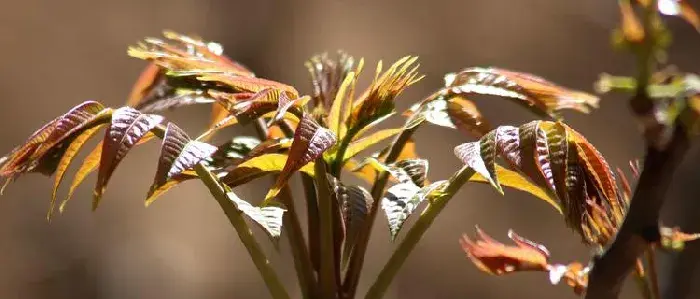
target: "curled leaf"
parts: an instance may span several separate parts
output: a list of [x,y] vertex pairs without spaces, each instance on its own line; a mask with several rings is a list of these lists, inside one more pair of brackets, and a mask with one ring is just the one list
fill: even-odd
[[293,141],[289,151],[288,158],[282,171],[278,177],[277,180],[266,196],[264,201],[267,203],[278,194],[280,189],[285,185],[293,173],[305,165],[319,157],[328,149],[336,143],[336,136],[329,130],[322,127],[312,119],[309,115],[305,115],[301,120],[295,132]]
[[507,246],[495,240],[486,234],[477,227],[477,239],[473,240],[465,235],[460,240],[463,249],[466,253],[468,257],[480,270],[493,275],[501,275],[518,271],[547,271],[550,255],[545,247],[516,235],[512,230],[507,234],[517,246]]

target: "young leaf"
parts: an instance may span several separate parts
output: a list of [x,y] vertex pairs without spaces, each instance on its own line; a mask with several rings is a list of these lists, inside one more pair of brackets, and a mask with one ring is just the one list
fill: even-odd
[[560,109],[572,109],[586,114],[593,108],[598,108],[599,98],[583,92],[568,89],[557,85],[542,78],[529,74],[494,68],[468,68],[456,74],[447,74],[445,91],[449,94],[465,95],[474,94],[494,95],[516,100],[539,115],[553,118]]
[[466,165],[473,169],[477,173],[486,179],[501,195],[503,192],[498,180],[495,161],[496,154],[495,141],[491,138],[483,138],[484,142],[480,141],[465,143],[455,147],[454,152],[457,157]]
[[347,261],[354,246],[357,238],[363,226],[373,203],[373,200],[370,193],[362,187],[356,186],[346,186],[334,179],[334,192],[340,208],[345,233],[345,237],[343,253],[343,265]]
[[140,140],[144,136],[152,129],[163,121],[163,117],[158,115],[144,114],[130,107],[124,107],[114,111],[110,127],[106,130],[99,167],[97,181],[94,193],[95,202],[99,202],[109,181],[113,172],[132,147],[136,145]]
[[383,141],[396,135],[400,133],[404,129],[387,129],[378,131],[366,137],[351,142],[346,150],[343,160],[346,161],[371,146]]
[[[495,169],[495,173],[500,185],[503,186],[519,190],[530,194],[548,203],[556,209],[560,213],[562,212],[559,203],[551,196],[547,190],[529,181],[529,180],[519,173],[505,168],[497,164]],[[489,180],[477,173],[469,179],[469,181],[490,184]]]
[[549,269],[549,259],[550,255],[547,249],[543,246],[523,238],[517,235],[511,230],[508,235],[514,242],[517,246],[507,246],[495,240],[486,234],[477,227],[477,231],[478,239],[473,240],[465,235],[460,240],[463,249],[469,258],[475,265],[480,270],[493,275],[502,275],[517,271],[540,271],[547,272]]
[[429,167],[428,160],[422,159],[406,159],[393,163],[392,166],[403,170],[413,183],[423,188],[427,180],[427,175]]
[[192,169],[198,163],[204,159],[211,156],[218,148],[206,143],[191,140],[184,131],[172,123],[168,123],[163,140],[157,169],[153,184],[149,192],[148,197],[150,197],[157,188],[164,184],[170,179],[186,170]]
[[[287,160],[287,155],[281,154],[271,153],[253,157],[243,162],[227,173],[221,180],[227,185],[233,187],[241,185],[263,176],[274,173],[280,172],[285,166]],[[314,163],[310,162],[298,170],[313,177],[314,173],[313,169]]]
[[477,137],[480,137],[491,131],[491,126],[481,114],[472,101],[457,95],[448,99],[447,104],[447,113],[451,121],[457,129],[465,134]]
[[311,119],[310,115],[305,115],[301,120],[295,132],[293,142],[289,151],[288,158],[282,171],[279,175],[276,182],[265,197],[265,202],[267,203],[278,194],[281,187],[285,185],[293,173],[305,165],[319,157],[328,149],[336,143],[336,136],[329,130],[320,126],[318,123]]
[[86,142],[100,129],[107,124],[102,124],[83,131],[77,136],[69,146],[61,159],[57,168],[50,206],[46,219],[50,220],[54,212],[57,192],[64,177],[66,171],[75,157]]
[[637,17],[631,5],[630,0],[620,0],[618,2],[620,7],[621,19],[622,23],[621,27],[623,35],[627,41],[636,43],[641,42],[644,38],[645,34],[644,29],[641,23]]
[[145,201],[145,206],[147,207],[151,205],[157,199],[166,192],[183,182],[189,180],[197,178],[197,176],[193,174],[187,173],[181,173],[176,175],[167,181],[163,184],[157,187],[155,190],[151,191]]
[[412,57],[408,56],[400,59],[395,63],[385,72],[380,77],[381,67],[381,63],[378,67],[375,79],[372,84],[358,100],[353,105],[353,109],[348,122],[348,127],[358,130],[394,112],[394,99],[407,87],[419,81],[423,77],[416,74],[417,66],[411,68],[413,64],[417,61],[417,57]]
[[[348,78],[348,74],[351,70],[354,64],[354,58],[343,52],[339,52],[335,59],[330,59],[327,54],[313,56],[310,60],[305,63],[311,77],[313,92],[314,106],[327,110],[332,104],[344,79]],[[360,66],[355,73],[359,75]],[[336,128],[331,127],[332,131]]]
[[271,238],[276,239],[280,237],[282,228],[283,215],[286,210],[279,207],[267,206],[269,207],[255,207],[248,202],[239,198],[234,192],[228,192],[227,195],[235,204],[238,210],[247,216],[262,228]]
[[407,219],[423,201],[436,193],[441,192],[450,182],[442,180],[431,184],[431,185],[421,188],[410,182],[400,183],[389,188],[385,196],[382,200],[382,208],[385,212],[388,220],[392,241],[394,241],[403,225]]

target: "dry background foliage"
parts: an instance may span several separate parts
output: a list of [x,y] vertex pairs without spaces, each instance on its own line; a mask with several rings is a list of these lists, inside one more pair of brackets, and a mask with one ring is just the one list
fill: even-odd
[[[158,35],[162,28],[202,34],[207,39],[222,42],[228,54],[263,76],[304,88],[308,85],[303,61],[317,51],[342,49],[373,62],[381,58],[390,61],[406,54],[420,55],[426,79],[412,88],[398,101],[401,109],[441,84],[443,73],[475,65],[491,65],[535,73],[566,86],[590,91],[599,72],[624,73],[634,65],[629,56],[609,51],[609,31],[617,22],[616,1],[500,0],[472,1],[335,1],[176,1],[32,1],[4,3],[0,15],[0,96],[2,103],[0,118],[13,121],[11,126],[0,128],[0,152],[6,152],[44,122],[81,101],[93,99],[118,108],[124,101],[143,62],[125,56],[125,48],[147,35]],[[222,213],[199,183],[185,184],[146,210],[141,200],[150,182],[133,175],[114,175],[112,192],[106,193],[103,205],[111,206],[91,213],[86,202],[91,199],[89,183],[77,192],[74,205],[49,225],[44,221],[50,184],[37,175],[25,177],[10,187],[0,203],[0,298],[225,298],[266,298],[267,291]],[[465,260],[456,240],[476,223],[495,235],[515,226],[521,235],[543,242],[560,261],[588,258],[576,235],[570,234],[550,207],[528,195],[509,190],[504,198],[486,186],[471,184],[451,204],[452,208],[438,219],[406,263],[386,298],[571,298],[568,287],[543,287],[541,274],[524,274],[501,279],[483,275]],[[586,136],[606,157],[611,164],[624,166],[629,158],[644,154],[624,96],[606,95],[601,108],[588,116],[565,113],[568,123]],[[428,127],[418,133],[418,150],[431,160],[431,177],[448,177],[459,161],[445,152],[464,140],[439,128]],[[674,63],[689,71],[698,72],[700,44],[693,29],[679,20],[668,20],[676,40],[685,40],[670,51]],[[481,110],[496,124],[528,122],[533,116],[509,103],[476,99]],[[686,231],[700,231],[698,219],[684,219],[672,216],[698,201],[682,201],[695,196],[691,187],[685,195],[676,187],[663,215],[667,223],[682,225]],[[364,280],[372,280],[379,268],[390,252],[388,231],[378,224],[371,245]],[[136,149],[117,172],[123,174],[154,173],[157,143]],[[661,269],[664,286],[674,275],[689,276],[700,258],[700,244],[690,244],[681,255],[691,257],[674,266],[672,258],[663,257]],[[691,152],[679,171],[675,186],[696,186],[699,182],[700,151]],[[208,108],[200,107],[176,111],[172,117],[188,131],[197,131],[208,117]],[[289,254],[272,260],[287,266],[281,274],[289,286],[296,286]],[[264,192],[252,185],[238,194],[244,198],[264,197]]]

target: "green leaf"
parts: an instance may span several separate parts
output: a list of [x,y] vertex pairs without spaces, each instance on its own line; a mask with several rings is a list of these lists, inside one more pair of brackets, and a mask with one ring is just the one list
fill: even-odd
[[300,122],[295,132],[294,139],[289,151],[288,158],[274,185],[271,188],[265,198],[265,204],[269,203],[279,192],[279,191],[287,182],[293,173],[305,165],[319,157],[328,149],[336,143],[336,136],[329,130],[318,125],[309,115],[305,115]]
[[95,208],[100,200],[114,171],[121,161],[136,144],[152,129],[163,121],[163,117],[158,115],[144,114],[130,107],[124,107],[114,111],[110,127],[106,130],[99,167],[97,181],[94,192]]
[[343,160],[346,161],[369,147],[374,145],[396,135],[400,133],[404,129],[386,129],[384,130],[378,131],[368,136],[358,140],[356,140],[349,144],[348,148],[346,150]]
[[[248,159],[226,174],[221,180],[227,185],[233,187],[241,185],[263,176],[274,173],[280,172],[284,167],[288,157],[284,154],[278,154],[266,154]],[[312,176],[314,175],[313,166],[314,168],[314,163],[310,162],[298,170]]]

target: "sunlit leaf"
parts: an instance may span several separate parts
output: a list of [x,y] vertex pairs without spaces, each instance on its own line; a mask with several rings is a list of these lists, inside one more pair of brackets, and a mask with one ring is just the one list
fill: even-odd
[[404,171],[408,176],[412,182],[418,186],[422,187],[426,184],[429,165],[428,160],[422,159],[404,159],[406,160],[401,160],[392,164],[392,166],[400,169]]
[[121,161],[127,154],[133,146],[152,129],[163,121],[163,117],[158,115],[144,114],[130,107],[124,107],[114,111],[112,115],[112,119],[110,127],[106,130],[103,145],[99,168],[97,181],[94,192],[94,197],[95,207],[97,206],[114,171]]
[[276,239],[281,235],[283,216],[285,211],[283,208],[271,206],[261,207],[255,207],[248,202],[239,198],[234,192],[228,192],[227,194],[230,200],[234,202],[238,210],[247,216],[257,224],[271,237]]
[[[69,188],[68,194],[59,207],[59,211],[62,213],[65,209],[65,207],[70,199],[71,199],[77,187],[83,182],[87,175],[96,170],[100,162],[101,158],[103,145],[103,141],[100,141],[93,149],[84,159],[79,168],[76,172],[74,176],[73,180]],[[141,138],[137,145],[143,144],[149,141],[156,136],[150,132]]]
[[[221,180],[227,185],[233,187],[241,185],[263,176],[274,173],[280,172],[284,167],[287,160],[287,155],[272,153],[251,158],[243,162],[229,172]],[[313,169],[314,163],[310,162],[298,170],[312,176],[314,173]]]
[[148,196],[145,201],[145,206],[148,207],[154,202],[162,195],[174,187],[185,181],[197,178],[196,174],[182,173],[177,175],[176,175],[168,180],[163,184],[157,187],[154,190],[150,191]]
[[477,173],[486,179],[499,193],[503,193],[502,189],[498,181],[495,162],[496,154],[495,142],[491,139],[485,138],[486,140],[473,142],[465,143],[455,147],[454,152],[457,157],[466,165],[473,169]]
[[407,219],[416,209],[420,204],[431,196],[442,191],[449,183],[448,181],[439,181],[422,188],[417,186],[410,182],[396,184],[389,188],[381,202],[382,208],[384,210],[388,220],[392,241],[396,239],[400,230]]
[[540,116],[554,117],[559,110],[572,109],[586,114],[593,108],[598,108],[599,98],[589,94],[559,86],[540,77],[530,74],[517,72],[494,68],[468,68],[460,72],[447,75],[445,91],[449,94],[464,95],[477,94],[498,96],[516,100]]
[[328,127],[340,138],[344,138],[344,131],[342,136],[341,133],[341,126],[345,126],[345,119],[342,119],[345,110],[351,110],[352,100],[351,95],[348,95],[350,87],[356,83],[356,76],[354,72],[349,72],[344,79],[339,87],[331,106],[328,118]]
[[346,160],[353,157],[362,151],[368,148],[400,133],[404,129],[386,129],[379,131],[375,132],[368,136],[357,140],[350,143],[347,149],[343,160]]
[[[496,176],[499,180],[499,185],[519,190],[530,194],[545,201],[555,208],[559,212],[561,213],[561,209],[558,202],[542,187],[535,185],[522,175],[520,173],[504,168],[500,165],[496,165]],[[477,173],[469,179],[471,180],[469,181],[490,184],[488,180],[479,174]]]
[[315,121],[310,118],[310,115],[305,115],[300,122],[295,132],[293,142],[289,151],[288,158],[282,171],[279,175],[276,182],[265,197],[266,204],[278,194],[280,189],[285,185],[293,173],[305,165],[319,157],[328,149],[336,143],[336,136],[329,130],[318,125]]
[[353,105],[353,109],[348,122],[348,127],[358,130],[377,120],[394,112],[394,99],[406,88],[423,78],[417,74],[417,66],[412,65],[417,61],[417,57],[412,57],[408,56],[400,59],[390,67],[387,71],[380,75],[381,71],[381,63],[378,67],[375,79],[371,85],[357,101]]
[[100,129],[107,124],[102,124],[86,130],[79,134],[71,143],[61,159],[57,168],[52,194],[51,202],[47,217],[50,220],[54,212],[57,193],[66,171],[84,144]]
[[447,102],[447,113],[450,119],[456,128],[466,134],[477,137],[480,137],[487,133],[491,130],[491,126],[481,114],[474,104],[474,103],[461,96],[452,96]]
[[198,163],[204,159],[211,156],[218,148],[206,143],[191,140],[184,131],[172,123],[168,123],[163,140],[157,169],[153,184],[147,197],[151,197],[151,194],[160,186],[164,184],[170,179],[186,170],[191,169]]

